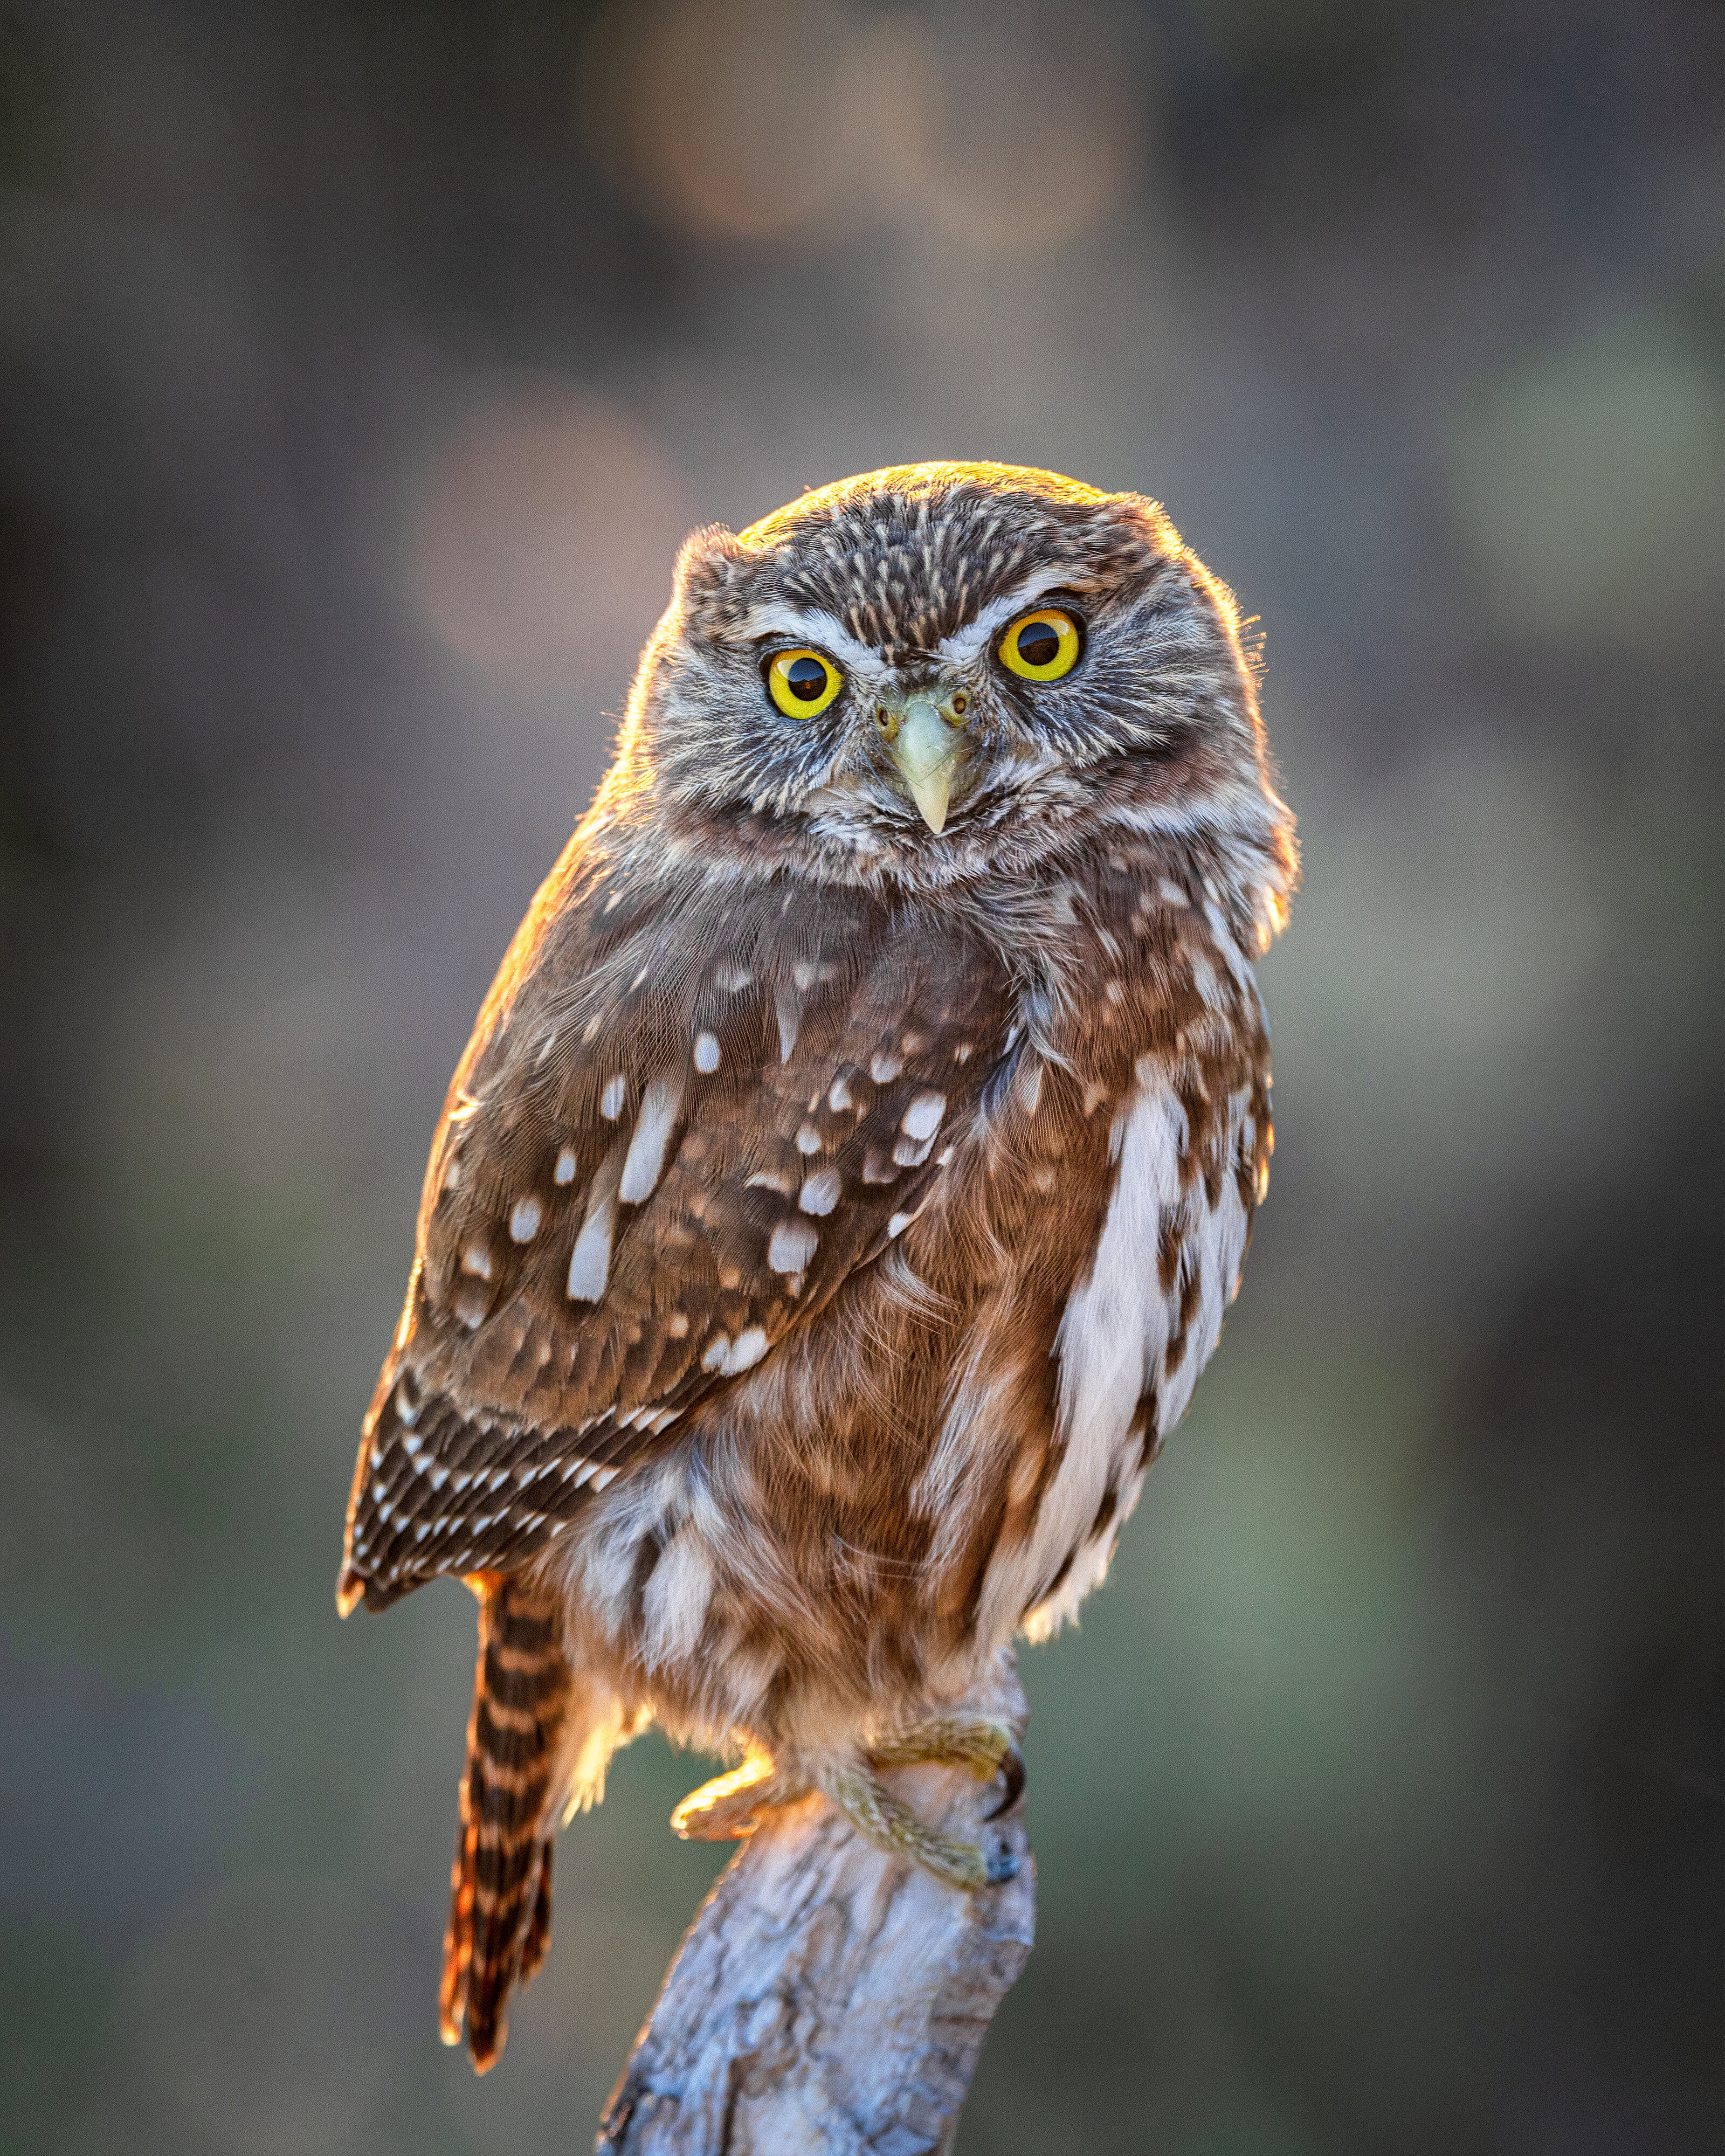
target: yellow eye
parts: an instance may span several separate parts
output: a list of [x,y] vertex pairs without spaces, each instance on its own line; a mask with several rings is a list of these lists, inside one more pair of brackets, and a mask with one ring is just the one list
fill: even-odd
[[783,715],[803,720],[820,713],[834,701],[844,685],[844,676],[834,664],[818,651],[801,647],[778,653],[767,669],[767,683],[773,704]]
[[1060,679],[1071,671],[1081,654],[1082,641],[1079,624],[1073,616],[1060,608],[1044,608],[1021,616],[1009,626],[996,651],[1000,662],[1012,673],[1029,680],[1049,681]]

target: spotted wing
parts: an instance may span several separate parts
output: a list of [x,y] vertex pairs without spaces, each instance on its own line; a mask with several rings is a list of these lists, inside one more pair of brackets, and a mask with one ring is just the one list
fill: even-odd
[[875,1258],[919,1211],[1009,1051],[1009,984],[980,943],[930,914],[774,880],[740,898],[729,888],[635,899],[623,879],[566,873],[543,892],[494,989],[456,1079],[432,1151],[408,1306],[367,1420],[354,1484],[341,1596],[379,1608],[431,1576],[517,1566],[549,1542],[615,1476],[690,1431],[702,1406],[762,1360],[792,1327],[810,1323],[850,1274]]

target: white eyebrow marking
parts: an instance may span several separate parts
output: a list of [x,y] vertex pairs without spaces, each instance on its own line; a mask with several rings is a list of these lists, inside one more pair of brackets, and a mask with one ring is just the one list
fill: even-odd
[[1070,565],[1055,565],[1032,574],[1009,592],[988,603],[973,620],[937,644],[933,655],[954,666],[971,663],[991,641],[995,629],[1029,607],[1046,591],[1059,588],[1070,574]]
[[625,1160],[618,1195],[623,1202],[638,1204],[651,1195],[662,1173],[666,1149],[681,1101],[681,1084],[672,1078],[656,1079],[646,1092]]
[[871,678],[882,675],[886,668],[879,651],[855,639],[836,617],[822,608],[801,609],[781,601],[767,603],[750,610],[741,634],[750,639],[776,636],[824,647],[849,670]]

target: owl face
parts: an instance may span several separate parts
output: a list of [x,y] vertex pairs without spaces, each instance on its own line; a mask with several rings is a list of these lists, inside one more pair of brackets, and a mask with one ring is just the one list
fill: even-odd
[[805,869],[844,880],[888,874],[926,885],[999,867],[1024,869],[1102,819],[1183,829],[1274,817],[1261,733],[1232,598],[1191,556],[1158,506],[1134,495],[1107,495],[1050,474],[1006,466],[937,464],[889,470],[822,488],[737,536],[719,528],[697,532],[683,549],[673,601],[644,658],[623,745],[622,768],[665,827],[714,847],[793,849]]

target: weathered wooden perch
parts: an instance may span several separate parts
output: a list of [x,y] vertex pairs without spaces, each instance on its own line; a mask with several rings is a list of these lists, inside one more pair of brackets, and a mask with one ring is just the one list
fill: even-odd
[[[898,1769],[889,1779],[922,1818],[952,1835],[1009,1849],[1019,1860],[1015,1879],[966,1895],[863,1842],[824,1800],[814,1797],[776,1816],[743,1845],[697,1912],[603,2115],[598,2156],[928,2156],[949,2148],[989,2024],[1029,1955],[1034,1929],[1034,1871],[1020,1817],[983,1823],[1001,1790],[957,1768]],[[1022,1732],[1028,1709],[1011,1665],[1003,1670],[1000,1710]]]

